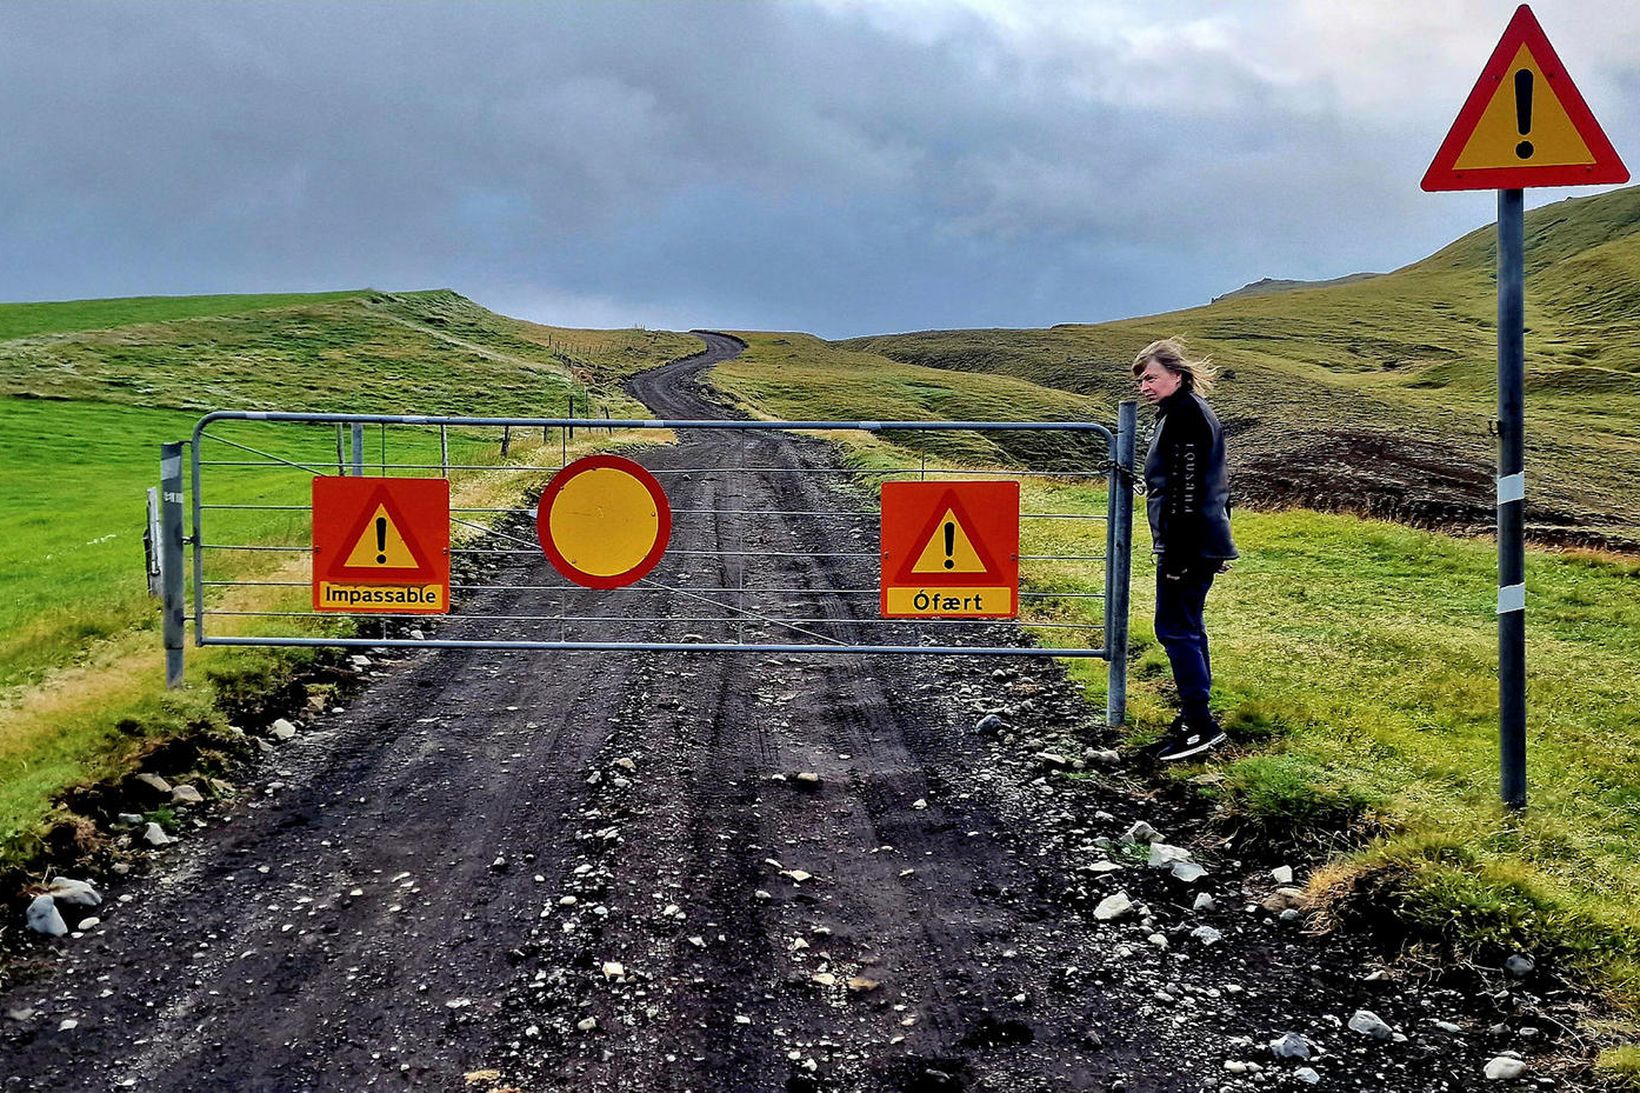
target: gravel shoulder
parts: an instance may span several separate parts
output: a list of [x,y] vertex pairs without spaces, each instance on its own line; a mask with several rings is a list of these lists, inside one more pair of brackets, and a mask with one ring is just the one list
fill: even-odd
[[[1283,861],[1201,825],[1200,808],[1132,768],[1055,662],[687,654],[549,655],[474,650],[373,658],[346,704],[312,716],[229,808],[211,813],[147,875],[110,888],[97,927],[49,944],[49,971],[0,998],[0,1071],[5,1089],[281,1090],[438,1089],[599,1090],[1232,1090],[1312,1088],[1408,1092],[1485,1087],[1481,1069],[1506,1047],[1523,1051],[1532,1083],[1572,1088],[1554,1064],[1572,1002],[1524,980],[1477,968],[1435,983],[1385,963],[1371,934],[1309,936],[1304,912],[1270,872]],[[873,576],[845,554],[875,518],[863,505],[853,522],[794,517],[746,542],[743,528],[712,520],[689,532],[703,543],[750,548],[703,561],[703,578],[730,588],[743,577],[813,590],[812,607],[845,627],[859,606],[822,590]],[[722,417],[697,376],[738,349],[732,339],[707,334],[707,353],[633,378],[628,389],[664,417]],[[735,503],[772,512],[836,507],[828,476],[750,474]],[[693,435],[639,456],[656,470],[710,467],[743,454],[720,437]],[[749,442],[758,465],[818,468],[830,455],[820,443],[770,434]],[[727,508],[711,475],[670,477],[674,507]],[[467,613],[523,612],[530,591],[487,592]],[[513,558],[495,571],[517,586],[551,575],[544,559]],[[1268,1044],[1292,1031],[1311,1058],[1275,1059]],[[1389,1039],[1345,1027],[1361,1008],[1380,1016]],[[678,611],[675,597],[638,595],[635,611]]]

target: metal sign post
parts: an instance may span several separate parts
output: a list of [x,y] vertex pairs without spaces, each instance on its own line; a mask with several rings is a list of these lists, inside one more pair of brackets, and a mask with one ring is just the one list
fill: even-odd
[[1524,521],[1524,191],[1517,188],[1498,191],[1498,472],[1497,481],[1498,605],[1501,795],[1510,808],[1523,809],[1526,802],[1526,719]]
[[1524,809],[1527,795],[1524,528],[1524,187],[1627,182],[1630,175],[1565,70],[1528,6],[1522,4],[1516,11],[1420,184],[1425,191],[1492,189],[1498,190],[1498,432],[1497,519],[1501,798],[1510,809]]
[[161,462],[159,554],[162,595],[162,632],[165,654],[167,687],[172,690],[184,684],[184,647],[185,619],[183,537],[183,443],[169,442],[162,445]]

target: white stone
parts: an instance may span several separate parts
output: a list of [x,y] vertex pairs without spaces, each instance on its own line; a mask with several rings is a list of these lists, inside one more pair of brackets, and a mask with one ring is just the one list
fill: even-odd
[[1179,861],[1186,861],[1190,859],[1190,852],[1186,849],[1161,842],[1154,842],[1150,845],[1147,863],[1151,868],[1166,868]]
[[1136,821],[1121,837],[1122,841],[1132,843],[1157,841],[1162,837],[1155,829],[1145,821]]
[[1484,1068],[1484,1075],[1488,1080],[1499,1081],[1516,1079],[1524,1075],[1527,1068],[1525,1063],[1520,1059],[1505,1055],[1496,1057],[1489,1061]]
[[273,724],[271,730],[274,736],[281,740],[291,740],[297,733],[297,726],[288,720],[280,717]]
[[1113,921],[1130,915],[1134,911],[1134,906],[1126,891],[1122,890],[1102,900],[1096,907],[1094,911],[1094,917],[1100,921]]
[[28,927],[38,933],[48,936],[59,937],[68,933],[68,929],[51,896],[43,894],[35,898],[27,907],[26,918]]
[[151,845],[157,847],[168,845],[174,841],[157,822],[151,822],[147,824],[142,838]]
[[173,787],[172,796],[175,801],[186,804],[198,804],[203,802],[203,796],[197,788],[189,784],[181,784]]
[[135,776],[136,780],[152,788],[161,794],[169,794],[173,791],[170,783],[160,776],[147,772],[142,772]]
[[47,893],[59,904],[71,906],[99,906],[103,899],[91,882],[65,877],[56,877],[48,887]]
[[1206,869],[1197,862],[1186,860],[1173,862],[1171,869],[1171,875],[1176,879],[1186,884],[1194,883],[1206,875]]
[[1269,1043],[1269,1049],[1276,1058],[1306,1060],[1311,1057],[1312,1051],[1309,1041],[1297,1032],[1288,1032]]
[[1347,1024],[1351,1030],[1376,1040],[1390,1040],[1393,1036],[1393,1029],[1374,1013],[1363,1009],[1354,1013]]
[[1294,878],[1294,873],[1292,867],[1288,866],[1280,866],[1271,870],[1271,875],[1277,884],[1284,885],[1288,885],[1292,883]]

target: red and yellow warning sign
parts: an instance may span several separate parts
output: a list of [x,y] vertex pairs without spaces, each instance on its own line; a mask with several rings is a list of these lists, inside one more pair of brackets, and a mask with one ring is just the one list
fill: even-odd
[[312,489],[312,523],[313,545],[312,590],[314,610],[370,614],[441,614],[450,611],[449,513],[449,482],[445,479],[358,477],[315,477]]
[[578,459],[556,473],[543,494],[537,512],[538,535],[544,552],[557,570],[572,582],[594,589],[613,589],[632,584],[647,575],[663,557],[671,534],[671,510],[663,488],[651,473],[635,461],[619,456],[600,454]]
[[1019,485],[1016,481],[986,482],[884,482],[881,495],[881,614],[885,617],[1013,617],[1018,615]]
[[1560,62],[1528,5],[1519,6],[1420,184],[1425,191],[1499,189],[1626,182],[1630,174]]

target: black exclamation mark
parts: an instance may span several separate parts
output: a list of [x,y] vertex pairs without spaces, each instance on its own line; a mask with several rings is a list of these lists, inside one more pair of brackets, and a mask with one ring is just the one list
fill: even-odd
[[378,548],[377,563],[384,566],[387,561],[385,553],[385,544],[387,521],[385,517],[377,517],[375,523]]
[[[1524,137],[1532,131],[1532,105],[1534,82],[1534,76],[1530,70],[1523,69],[1517,71],[1514,77],[1518,134]],[[1531,141],[1522,139],[1516,146],[1517,156],[1523,160],[1530,159],[1534,152],[1534,146]]]
[[954,546],[955,524],[951,521],[947,521],[944,526],[945,550],[946,557],[944,562],[945,568],[949,570],[954,568]]

